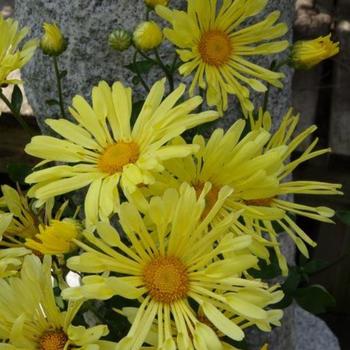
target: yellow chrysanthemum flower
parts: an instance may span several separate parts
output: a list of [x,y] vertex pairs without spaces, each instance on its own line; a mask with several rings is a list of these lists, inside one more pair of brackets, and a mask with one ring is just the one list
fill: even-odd
[[25,245],[32,250],[37,251],[43,254],[58,255],[68,253],[74,251],[76,247],[73,243],[74,239],[78,238],[80,230],[76,221],[72,220],[66,220],[60,221],[56,220],[52,220],[48,226],[39,225],[39,229],[40,233],[36,234],[34,239],[27,239]]
[[[283,157],[284,165],[276,174],[279,182],[278,186],[274,194],[270,196],[262,196],[239,203],[238,209],[246,209],[242,215],[245,221],[245,225],[251,230],[256,232],[260,237],[268,235],[274,246],[283,274],[286,275],[288,270],[286,260],[284,256],[280,251],[276,238],[278,235],[275,228],[272,224],[273,221],[290,236],[300,251],[304,256],[309,257],[308,251],[305,243],[314,246],[316,245],[300,227],[295,222],[292,218],[294,215],[298,215],[310,218],[321,222],[332,223],[331,217],[335,214],[334,210],[327,207],[314,207],[296,203],[291,200],[291,196],[299,193],[315,195],[338,195],[343,193],[340,190],[342,186],[338,184],[314,181],[291,181],[290,176],[295,169],[304,162],[319,156],[330,152],[329,148],[325,149],[315,150],[319,139],[315,139],[299,157],[289,163],[289,159],[293,151],[297,149],[300,144],[315,132],[317,128],[314,124],[293,138],[297,126],[299,121],[299,116],[293,116],[293,112],[291,109],[283,119],[279,128],[272,136],[265,148],[264,152],[273,150],[282,146],[286,147]],[[269,114],[260,112],[257,124],[257,128],[261,126],[270,131],[271,126],[271,118]]]
[[20,277],[11,277],[6,280],[0,280],[0,308],[1,312],[0,325],[0,338],[3,342],[1,347],[11,350],[64,350],[72,348],[77,349],[85,349],[92,348],[102,350],[112,350],[117,344],[98,340],[109,333],[106,325],[100,325],[86,329],[82,326],[74,326],[72,322],[84,301],[69,302],[67,311],[62,313],[56,303],[51,278],[51,259],[46,256],[42,265],[38,257],[33,255],[25,257]]
[[[272,332],[272,326],[281,326],[281,320],[283,316],[283,311],[276,309],[270,309],[266,311],[268,317],[262,320],[251,317],[237,317],[236,312],[229,312],[222,310],[225,314],[225,316],[238,325],[243,330],[254,325],[264,332]],[[239,291],[237,295],[244,300],[250,302],[254,299],[254,304],[263,309],[280,301],[284,296],[282,292],[273,287],[268,290],[245,288]],[[225,341],[225,334],[218,330],[206,316],[202,308],[200,306],[196,316],[199,321],[209,327],[216,335],[221,342],[216,344],[222,346],[217,349],[230,350],[240,350]],[[155,320],[150,330],[146,339],[146,343],[152,345],[144,349],[153,350],[160,349],[157,345],[158,341],[158,320]],[[212,349],[211,347],[207,347],[206,342],[202,340],[207,336],[206,331],[202,329],[198,325],[198,332],[194,340],[198,349]],[[138,309],[133,307],[125,307],[119,312],[127,318],[131,324],[134,323]],[[173,322],[171,331],[172,337],[176,337],[178,332],[175,324]],[[266,345],[260,349],[262,350],[268,350]]]
[[[271,120],[268,114],[262,114],[253,131],[249,132],[244,138],[240,140],[245,124],[241,119],[237,122],[224,134],[222,129],[215,130],[207,143],[201,135],[194,138],[193,143],[200,146],[199,152],[186,158],[169,160],[163,164],[167,171],[157,176],[156,184],[143,188],[145,197],[161,193],[167,187],[177,188],[184,182],[192,184],[200,195],[204,182],[211,182],[212,188],[206,197],[207,208],[210,209],[216,203],[218,191],[224,186],[230,186],[234,191],[225,202],[219,214],[214,222],[220,222],[228,213],[242,211],[243,224],[237,221],[231,229],[236,235],[246,234],[253,235],[254,240],[249,249],[258,257],[268,260],[270,255],[266,247],[273,247],[278,257],[283,274],[287,274],[287,264],[285,258],[281,252],[277,240],[278,234],[272,222],[274,222],[287,232],[304,255],[309,256],[304,241],[312,246],[316,245],[295,222],[290,216],[300,215],[324,222],[332,222],[330,218],[334,215],[334,211],[325,207],[314,207],[298,204],[290,200],[290,195],[300,193],[319,195],[331,195],[340,194],[341,185],[314,181],[290,181],[288,177],[300,163],[328,152],[329,148],[315,151],[317,140],[313,142],[301,156],[292,162],[288,162],[291,154],[300,144],[316,130],[315,126],[308,128],[293,139],[293,133],[298,123],[298,117],[292,116],[292,110],[284,118],[280,127],[274,134],[270,134]],[[143,197],[134,195],[129,198],[144,212],[149,211],[147,202]],[[176,144],[181,144],[185,141],[176,139]]]
[[[164,163],[166,170],[157,176],[154,184],[140,189],[145,193],[143,197],[136,193],[129,197],[138,207],[142,211],[146,213],[150,210],[145,197],[162,194],[169,187],[177,188],[184,182],[191,184],[196,190],[198,196],[200,195],[206,182],[210,182],[213,186],[206,197],[206,205],[204,216],[215,205],[220,189],[225,186],[230,186],[234,190],[222,207],[218,215],[214,220],[214,224],[219,222],[231,212],[241,210],[240,205],[241,201],[250,200],[259,197],[270,198],[278,191],[279,182],[275,173],[283,167],[282,157],[286,149],[285,146],[277,147],[264,153],[264,148],[267,144],[271,136],[269,132],[261,128],[250,132],[242,138],[246,125],[246,121],[241,119],[234,123],[226,133],[221,129],[215,130],[207,142],[202,135],[194,136],[193,143],[199,146],[199,151],[194,155],[181,159],[173,159]],[[261,236],[255,236],[250,248],[255,255],[268,260],[269,255],[266,246],[272,245]],[[231,228],[234,233],[239,235],[243,233],[250,234],[250,230],[237,221]],[[184,140],[180,138],[174,140],[172,144],[185,144]],[[279,211],[273,217],[279,217]],[[272,213],[266,213],[271,217]]]
[[[198,199],[194,188],[184,184],[179,192],[174,189],[168,189],[162,197],[155,197],[151,200],[149,215],[153,227],[152,232],[148,230],[144,219],[135,206],[126,202],[121,205],[120,216],[120,223],[131,245],[127,245],[121,240],[118,232],[105,222],[96,224],[98,237],[90,230],[85,231],[86,243],[75,242],[87,252],[68,259],[68,267],[74,270],[89,273],[105,273],[101,275],[91,275],[82,279],[82,286],[63,290],[63,297],[78,300],[83,297],[106,300],[117,294],[132,299],[138,299],[140,304],[129,332],[119,343],[120,349],[131,349],[138,350],[145,343],[155,321],[158,325],[158,348],[184,349],[191,348],[198,350],[209,348],[219,348],[220,341],[212,328],[203,323],[197,315],[196,305],[200,305],[202,312],[217,330],[235,340],[241,340],[244,336],[240,323],[226,316],[226,312],[234,314],[242,320],[266,320],[269,314],[260,306],[260,293],[268,292],[267,285],[257,280],[247,280],[242,278],[242,274],[246,269],[256,266],[257,258],[250,254],[241,252],[252,242],[249,236],[234,238],[227,230],[238,217],[231,215],[214,227],[210,223],[232,191],[227,187],[222,188],[218,194],[218,201],[202,221],[202,215],[205,208],[205,195],[210,189],[210,184],[206,183],[202,194]],[[250,293],[256,298],[249,298],[244,292]],[[105,275],[111,271],[113,275]]]
[[43,27],[44,31],[44,35],[42,37],[40,42],[40,46],[44,53],[50,56],[58,56],[66,50],[67,46],[67,42],[62,33],[60,29],[56,24],[44,23]]
[[197,84],[202,89],[206,89],[207,102],[211,106],[217,106],[220,111],[225,111],[228,106],[227,98],[230,93],[236,95],[240,102],[245,115],[254,108],[252,103],[249,99],[250,94],[249,88],[262,93],[267,90],[261,79],[276,87],[282,87],[281,80],[285,75],[264,68],[247,60],[246,56],[269,55],[283,51],[289,46],[288,41],[280,41],[268,42],[284,35],[287,31],[287,26],[281,23],[275,25],[281,14],[277,11],[273,12],[262,21],[244,28],[240,28],[241,24],[249,18],[258,15],[265,7],[268,0],[226,0],[219,9],[216,0],[188,0],[188,12],[173,10],[160,6],[156,6],[156,12],[163,18],[171,23],[173,29],[165,28],[164,33],[166,38],[179,48],[177,51],[180,58],[184,63],[179,70],[182,75],[187,76],[195,72],[189,93],[193,94]]
[[154,182],[154,174],[163,170],[162,162],[173,157],[185,157],[199,149],[194,145],[168,146],[166,143],[189,128],[216,119],[219,115],[213,111],[203,112],[199,114],[190,114],[203,100],[198,96],[176,105],[185,90],[185,86],[181,85],[164,100],[165,80],[163,79],[153,86],[133,127],[129,124],[132,112],[131,89],[125,87],[119,82],[115,83],[111,89],[104,81],[92,90],[92,108],[80,95],[74,98],[71,113],[79,125],[64,119],[46,121],[49,126],[66,140],[48,136],[35,136],[25,149],[28,154],[41,158],[46,162],[58,161],[77,165],[59,165],[36,171],[25,179],[28,183],[35,184],[27,194],[37,198],[42,203],[55,196],[89,186],[85,201],[85,212],[88,225],[97,222],[98,216],[105,221],[111,214],[119,210],[119,192],[118,185],[120,185],[125,195],[136,191],[139,184],[149,184]]
[[169,0],[144,0],[145,4],[150,7],[153,8],[158,5],[168,6],[167,5]]
[[0,31],[1,35],[0,40],[0,86],[3,84],[18,83],[20,81],[8,79],[8,75],[13,71],[22,67],[31,59],[38,45],[38,41],[34,39],[25,43],[21,50],[18,47],[20,43],[28,33],[28,28],[18,29],[18,22],[10,18],[5,20],[0,13]]
[[[20,257],[31,252],[54,255],[59,255],[74,251],[75,247],[71,240],[78,237],[80,230],[78,223],[73,219],[65,219],[61,220],[62,215],[69,202],[66,202],[57,210],[54,216],[52,212],[54,204],[53,200],[47,202],[45,210],[39,211],[34,208],[33,203],[29,203],[27,198],[20,190],[16,190],[10,186],[4,185],[1,188],[3,195],[0,199],[0,246],[4,251],[4,256],[13,256],[16,251]],[[0,253],[0,265],[5,263],[6,259],[2,261]],[[20,264],[15,265],[20,267]]]
[[300,69],[310,69],[318,64],[323,61],[338,54],[340,50],[339,46],[339,42],[333,42],[331,39],[331,33],[327,36],[322,36],[313,40],[307,40],[297,41],[292,47],[291,62],[295,68]]
[[133,34],[133,40],[136,46],[140,49],[145,51],[154,49],[158,47],[162,43],[163,39],[163,34],[161,29],[158,24],[153,21],[147,21],[139,24],[135,30]]
[[[27,249],[22,247],[12,248],[0,249],[0,278],[5,278],[17,274],[22,265],[23,260],[25,256],[31,253],[31,251]],[[0,220],[2,219],[0,215]]]

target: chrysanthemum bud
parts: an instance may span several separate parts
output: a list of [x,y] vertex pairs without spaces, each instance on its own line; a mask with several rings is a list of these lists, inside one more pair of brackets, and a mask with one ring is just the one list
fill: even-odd
[[44,23],[43,27],[44,33],[40,42],[40,46],[43,51],[46,55],[53,56],[58,56],[66,50],[67,46],[67,41],[64,37],[60,29],[56,24]]
[[108,38],[108,42],[109,46],[115,50],[119,51],[123,51],[128,49],[131,46],[132,42],[132,37],[131,33],[123,29],[118,29],[116,30],[115,30],[110,34]]
[[144,50],[149,50],[157,48],[162,42],[163,38],[163,34],[161,29],[158,24],[152,21],[146,21],[148,22],[143,22],[138,25],[133,34],[133,40],[135,44],[139,49]]
[[321,37],[312,40],[298,41],[293,45],[292,49],[291,60],[291,64],[297,69],[303,69],[307,70],[315,66],[321,62],[337,54],[340,50],[339,46],[339,42],[333,42],[331,39],[331,34],[327,35],[329,36]]
[[144,0],[145,4],[150,7],[153,8],[158,5],[160,5],[167,6],[168,2],[168,0]]

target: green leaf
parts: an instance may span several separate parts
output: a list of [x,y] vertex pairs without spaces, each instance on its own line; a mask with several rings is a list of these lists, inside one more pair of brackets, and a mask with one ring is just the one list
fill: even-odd
[[153,61],[149,60],[144,60],[140,61],[135,62],[137,63],[132,63],[128,65],[127,65],[124,67],[136,74],[144,74],[148,73],[155,64]]
[[20,114],[21,109],[23,101],[23,95],[21,89],[16,85],[15,85],[12,93],[11,100],[11,104],[14,110],[17,114]]
[[341,221],[345,224],[349,226],[350,226],[350,211],[344,210],[340,211],[338,211],[337,210],[336,215],[340,220]]
[[139,77],[135,76],[132,78],[132,82],[135,86],[136,85],[140,83],[140,81]]
[[145,101],[143,100],[135,102],[133,104],[132,110],[131,123],[132,127],[135,123],[140,113],[142,108]]
[[45,101],[46,104],[50,106],[59,105],[59,101],[58,101],[54,99],[49,99]]
[[301,268],[306,274],[311,275],[316,273],[322,270],[330,265],[330,263],[325,261],[319,260],[312,260],[308,262]]
[[298,268],[296,267],[290,267],[289,269],[289,273],[287,278],[283,284],[282,287],[283,290],[286,295],[293,295],[297,289],[301,281],[301,276]]
[[310,312],[317,315],[325,312],[331,307],[335,306],[336,302],[334,298],[325,288],[320,285],[314,285],[304,288],[299,288],[295,293],[295,299],[301,307]]
[[20,185],[24,185],[25,183],[25,179],[32,171],[32,167],[29,165],[25,163],[11,163],[7,165],[7,171],[10,178],[14,183],[19,183]]
[[281,269],[280,269],[277,257],[274,251],[270,249],[270,263],[268,263],[264,260],[260,259],[258,264],[259,268],[260,269],[250,269],[249,272],[253,277],[263,279],[265,280],[275,278],[279,276],[281,276]]
[[67,76],[67,70],[64,70],[59,73],[59,78],[62,79]]

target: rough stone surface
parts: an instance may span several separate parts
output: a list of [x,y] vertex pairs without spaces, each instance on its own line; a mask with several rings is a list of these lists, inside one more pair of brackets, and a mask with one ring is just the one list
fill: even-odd
[[[58,22],[64,33],[69,39],[69,46],[67,51],[60,59],[60,65],[69,72],[64,81],[64,97],[67,105],[76,93],[88,97],[93,85],[103,79],[110,83],[118,79],[131,83],[132,75],[122,67],[131,61],[131,52],[117,54],[107,47],[107,37],[111,30],[120,27],[131,30],[142,17],[145,10],[142,0],[92,0],[88,1],[78,0],[73,1],[69,0],[22,0],[16,10],[16,16],[22,24],[29,25],[34,36],[40,36],[43,21]],[[44,125],[44,120],[48,115],[52,116],[45,104],[45,100],[50,99],[56,96],[52,66],[49,58],[44,56],[38,51],[34,59],[26,68],[23,73],[26,84],[27,95],[43,131],[48,132]],[[267,335],[254,332],[248,339],[254,350],[266,340],[270,343],[271,350],[308,350],[301,345],[296,346],[295,310],[293,306],[286,310],[282,327]],[[272,89],[269,106],[276,125],[290,106],[291,98],[291,81],[292,73],[291,69],[285,69],[285,90]],[[264,15],[276,9],[282,10],[282,18],[291,28],[294,14],[294,0],[270,0]],[[227,128],[233,120],[240,116],[238,105],[232,102],[232,107],[218,125]],[[287,238],[283,245],[289,261],[293,262],[294,252],[293,246]],[[272,58],[267,57],[256,61],[266,67],[270,66]],[[176,6],[185,6],[185,0],[172,0],[171,5]],[[262,105],[263,95],[253,97],[257,106]],[[158,71],[156,75],[151,75],[148,79],[150,83],[160,76]],[[165,59],[171,59],[165,50],[163,54]],[[287,36],[290,40],[293,34],[289,32]],[[286,53],[277,59],[285,58]],[[58,109],[53,113],[58,115]]]
[[295,330],[294,330],[296,342],[296,349],[301,350],[340,350],[339,343],[337,339],[327,326],[325,322],[304,310],[297,305],[294,310],[295,324]]

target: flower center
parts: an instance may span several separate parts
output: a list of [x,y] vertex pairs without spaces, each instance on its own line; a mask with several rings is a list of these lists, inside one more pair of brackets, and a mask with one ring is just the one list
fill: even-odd
[[186,297],[189,289],[189,284],[187,268],[178,258],[165,256],[156,258],[145,266],[143,273],[143,277],[145,285],[149,292],[152,298],[159,302],[170,304],[178,300]]
[[220,66],[228,62],[233,50],[231,40],[229,36],[224,32],[220,30],[212,30],[204,33],[201,38],[198,47],[199,52],[204,62],[210,65],[216,66]]
[[43,334],[39,340],[39,350],[63,350],[68,340],[68,338],[66,334],[61,330],[55,330],[51,331],[48,331]]
[[122,171],[123,167],[128,164],[136,162],[139,156],[139,148],[137,144],[133,142],[128,143],[124,142],[118,142],[118,143],[111,145],[106,148],[104,152],[101,156],[98,162],[98,166],[102,171],[106,173],[113,174]]
[[[218,187],[212,186],[211,190],[208,192],[205,198],[206,205],[204,210],[202,214],[202,219],[204,219],[208,214],[214,206],[218,198],[218,194],[220,189]],[[197,198],[200,196],[203,190],[204,184],[200,182],[196,182],[193,186],[196,190]]]
[[271,205],[273,201],[274,197],[269,198],[259,199],[246,200],[243,202],[247,205],[254,206],[263,206],[267,207],[271,206]]

